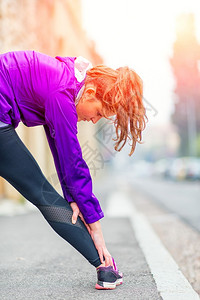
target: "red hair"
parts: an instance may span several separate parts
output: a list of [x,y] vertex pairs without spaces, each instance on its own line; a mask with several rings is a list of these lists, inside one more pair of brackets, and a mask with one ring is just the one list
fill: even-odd
[[[117,151],[121,151],[127,141],[127,138],[132,141],[130,156],[133,154],[137,142],[141,144],[142,135],[141,134],[146,127],[145,120],[148,121],[142,99],[143,99],[143,84],[141,78],[132,70],[127,67],[122,67],[116,70],[115,70],[103,65],[99,65],[87,71],[87,74],[85,84],[93,84],[96,89],[96,98],[102,102],[103,111],[104,117],[109,118],[108,116],[110,113],[115,115],[114,126],[115,126],[117,138],[112,140],[116,141],[114,149]],[[120,143],[123,143],[120,147]]]

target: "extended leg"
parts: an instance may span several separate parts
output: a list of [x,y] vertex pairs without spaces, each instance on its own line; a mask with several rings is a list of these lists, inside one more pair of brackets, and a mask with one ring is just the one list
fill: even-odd
[[101,264],[98,253],[93,242],[91,237],[82,221],[79,217],[75,225],[71,224],[72,210],[68,202],[62,197],[58,193],[46,179],[37,163],[29,151],[23,143],[12,126],[7,126],[9,127],[0,128],[0,175],[4,178],[24,196],[29,201],[35,205],[40,210],[44,217],[53,229],[64,239],[68,242],[87,259],[90,263],[96,267]]

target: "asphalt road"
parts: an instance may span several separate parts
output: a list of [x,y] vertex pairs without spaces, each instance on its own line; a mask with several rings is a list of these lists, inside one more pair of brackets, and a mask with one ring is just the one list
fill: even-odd
[[98,291],[94,288],[96,281],[96,271],[81,255],[56,234],[48,224],[40,213],[38,211],[12,217],[0,216],[0,299],[4,300],[21,299],[19,300],[36,299],[44,300],[46,299],[61,300],[83,299],[115,299],[154,300],[161,299],[158,294],[153,278],[148,266],[135,238],[134,233],[127,218],[105,218],[102,222],[102,226],[107,244],[107,246],[112,254],[116,258],[119,268],[124,272],[124,284],[111,291]]
[[169,180],[165,180],[161,178],[146,177],[142,178],[130,177],[126,180],[128,180],[130,185],[138,189],[139,191],[144,193],[158,204],[160,205],[169,211],[175,213],[191,226],[200,232],[200,182],[196,182],[184,181],[177,182]]
[[[161,299],[158,293],[155,282],[142,252],[135,237],[135,235],[128,217],[117,217],[111,218],[107,215],[102,221],[102,226],[107,246],[109,250],[115,258],[118,264],[119,268],[124,274],[124,284],[111,291],[98,291],[94,288],[96,281],[96,271],[80,254],[55,233],[42,216],[39,211],[32,212],[28,211],[26,214],[18,215],[12,217],[4,216],[0,216],[0,299],[4,300],[21,299],[38,299],[42,300],[49,299],[57,300],[86,299],[116,299],[153,300]],[[178,214],[193,226],[199,229],[199,186],[192,183],[177,183],[147,178],[120,177],[113,175],[108,178],[104,178],[98,185],[95,185],[94,193],[99,198],[103,210],[107,212],[108,196],[120,188],[126,188],[127,185],[134,187],[131,196],[134,200],[134,188],[136,188],[153,199],[160,205]]]

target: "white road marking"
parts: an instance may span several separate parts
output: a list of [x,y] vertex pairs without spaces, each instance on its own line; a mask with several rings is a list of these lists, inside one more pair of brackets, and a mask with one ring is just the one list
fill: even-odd
[[199,300],[200,298],[198,294],[194,290],[188,281],[179,269],[178,265],[176,263],[167,250],[163,245],[158,237],[143,214],[137,211],[130,199],[125,193],[120,192],[116,191],[116,192],[112,194],[108,200],[108,204],[107,208],[106,215],[110,217],[129,217],[135,233],[138,242],[143,252],[157,286],[157,289],[161,296],[163,300]]

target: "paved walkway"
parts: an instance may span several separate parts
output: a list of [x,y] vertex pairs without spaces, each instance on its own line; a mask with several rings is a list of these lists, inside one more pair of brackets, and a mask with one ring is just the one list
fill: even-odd
[[[124,284],[111,291],[98,291],[94,288],[96,281],[96,270],[80,254],[55,233],[40,213],[29,205],[24,208],[20,207],[10,207],[11,203],[4,203],[0,208],[0,299],[5,300],[19,299],[24,300],[43,300],[47,299],[60,300],[87,300],[110,299],[119,300],[123,299],[140,300],[196,300],[200,298],[180,271],[179,268],[149,225],[145,215],[136,209],[135,204],[136,193],[127,186],[126,180],[110,177],[102,181],[100,185],[96,185],[95,194],[100,201],[106,216],[102,221],[102,227],[107,246],[109,250],[115,258],[120,269],[124,274]],[[116,182],[114,190],[112,182]]]
[[84,258],[53,231],[40,213],[38,211],[12,217],[1,216],[0,219],[0,283],[1,299],[4,300],[21,299],[19,300],[36,299],[44,300],[46,299],[61,300],[83,299],[81,300],[108,299],[117,299],[154,300],[161,299],[158,294],[154,280],[141,250],[135,238],[130,222],[128,218],[106,218],[102,221],[102,225],[107,245],[110,251],[117,260],[120,268],[124,274],[124,284],[111,291],[98,291],[94,288],[96,281],[96,271]]

